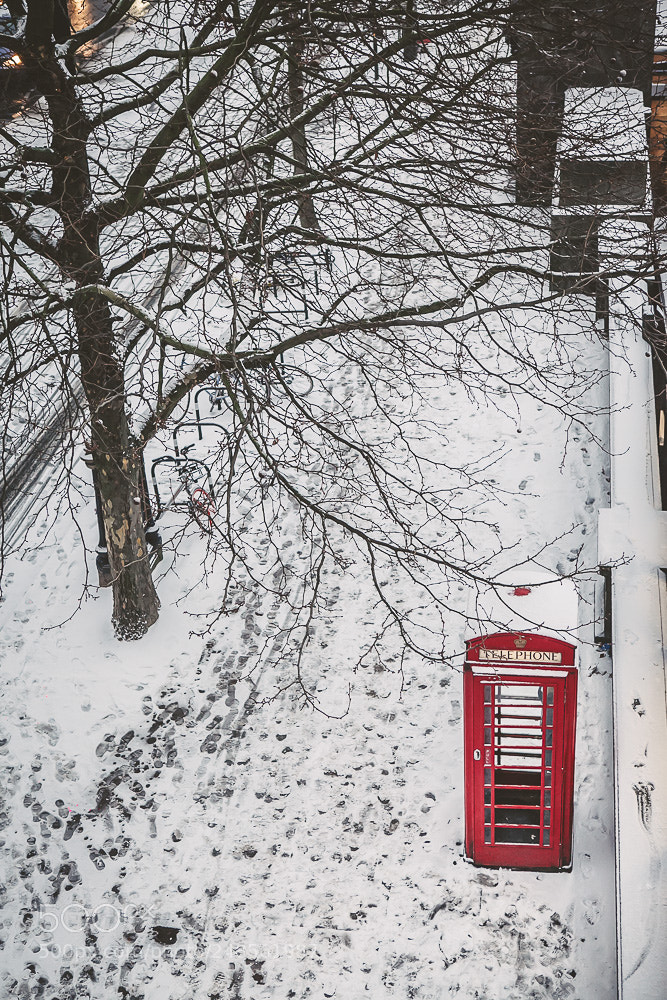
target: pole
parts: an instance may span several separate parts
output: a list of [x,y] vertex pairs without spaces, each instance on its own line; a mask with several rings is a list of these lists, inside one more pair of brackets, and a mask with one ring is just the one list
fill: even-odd
[[146,540],[153,549],[160,550],[162,544],[162,540],[154,519],[150,502],[143,450],[142,449],[140,467],[140,499]]
[[112,576],[108,553],[99,487],[98,478],[96,469],[92,466],[91,468],[95,497],[96,510],[98,527],[98,540],[96,560],[96,565],[98,573],[98,579],[100,588],[106,588],[111,586],[112,582]]

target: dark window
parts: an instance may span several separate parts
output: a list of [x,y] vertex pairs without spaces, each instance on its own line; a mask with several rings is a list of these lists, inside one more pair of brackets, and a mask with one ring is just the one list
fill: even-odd
[[564,159],[561,164],[559,203],[564,206],[601,204],[614,205],[643,205],[646,198],[647,166],[645,162],[635,161],[568,160]]

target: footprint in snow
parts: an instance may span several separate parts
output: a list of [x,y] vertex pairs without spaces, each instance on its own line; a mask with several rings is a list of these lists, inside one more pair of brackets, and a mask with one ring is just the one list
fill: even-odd
[[591,877],[593,871],[592,860],[590,854],[583,854],[581,861],[581,872],[582,878],[587,879]]
[[215,733],[210,733],[202,743],[200,747],[200,751],[212,754],[217,751],[217,744],[221,737],[221,732],[213,732]]
[[113,734],[107,734],[102,742],[97,745],[95,753],[97,757],[100,758],[115,749],[115,738]]
[[50,745],[55,746],[58,741],[60,734],[60,730],[54,720],[49,720],[49,722],[37,724],[34,728],[36,731],[46,736]]
[[584,822],[585,828],[591,831],[598,831],[602,834],[606,834],[607,830],[606,825],[596,810],[593,810],[589,815]]

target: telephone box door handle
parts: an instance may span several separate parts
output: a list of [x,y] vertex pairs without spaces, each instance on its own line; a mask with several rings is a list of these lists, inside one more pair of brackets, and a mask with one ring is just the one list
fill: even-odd
[[481,758],[481,752],[479,749],[475,749],[473,753],[473,759],[478,762]]

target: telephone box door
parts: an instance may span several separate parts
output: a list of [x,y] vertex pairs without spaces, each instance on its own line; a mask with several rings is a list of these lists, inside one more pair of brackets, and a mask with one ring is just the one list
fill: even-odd
[[574,669],[537,671],[513,669],[504,674],[499,664],[496,672],[477,664],[477,670],[466,674],[466,849],[475,864],[484,865],[557,870],[571,865],[571,845],[574,724],[576,698],[576,673]]

